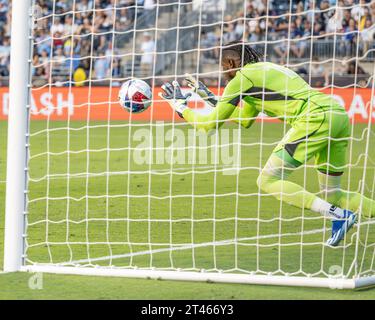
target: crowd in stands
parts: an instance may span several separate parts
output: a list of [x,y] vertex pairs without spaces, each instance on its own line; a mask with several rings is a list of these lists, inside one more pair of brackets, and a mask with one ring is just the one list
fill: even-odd
[[[121,59],[116,56],[117,44],[113,35],[133,28],[134,20],[143,14],[145,10],[152,10],[155,4],[154,0],[128,0],[84,0],[76,1],[76,7],[72,8],[72,0],[57,1],[54,9],[52,0],[38,0],[42,18],[52,13],[57,14],[50,19],[41,19],[34,34],[36,47],[34,51],[34,66],[40,66],[33,69],[38,78],[50,78],[50,71],[55,81],[64,80],[71,69],[76,71],[70,75],[77,85],[83,84],[86,77],[98,80],[120,77],[122,70]],[[43,62],[51,55],[53,59],[52,70],[49,70],[49,65]],[[59,16],[58,14],[68,12],[74,8],[74,16],[67,14]],[[54,39],[51,40],[51,33]]]
[[[120,57],[116,57],[116,44],[113,34],[122,33],[133,28],[135,18],[138,18],[148,10],[154,9],[156,0],[79,0],[75,1],[67,0],[38,0],[33,14],[36,18],[34,26],[33,71],[33,77],[42,83],[49,81],[50,77],[55,81],[66,81],[70,78],[78,84],[83,84],[85,79],[89,76],[98,80],[111,77],[119,77],[122,69]],[[0,0],[0,76],[9,76],[10,49],[11,0]],[[74,10],[74,15],[68,13]]]
[[[256,0],[249,1],[246,10],[241,10],[234,15],[227,15],[224,19],[224,27],[218,26],[214,29],[204,33],[202,41],[204,47],[211,48],[230,41],[241,40],[252,43],[258,47],[261,51],[265,51],[265,40],[268,47],[268,56],[276,59],[279,63],[284,64],[288,56],[294,58],[300,59],[304,57],[310,59],[310,50],[307,50],[312,42],[321,41],[334,41],[338,44],[337,55],[351,56],[356,55],[357,43],[360,55],[374,47],[375,23],[375,0],[337,0],[305,1]],[[206,58],[218,59],[219,50],[207,50]]]
[[[276,0],[247,0],[248,6],[233,15],[225,15],[223,24],[202,30],[200,45],[206,62],[215,59],[215,64],[220,54],[220,44],[235,40],[243,40],[252,43],[262,51],[267,47],[267,58],[283,64],[289,58],[311,60],[311,43],[318,41],[335,41],[337,53],[347,56],[371,52],[374,47],[375,23],[375,0],[297,0],[292,1]],[[155,10],[155,3],[168,4],[166,0],[49,0],[36,0],[38,5],[35,10],[34,42],[33,71],[34,78],[41,82],[60,81],[72,80],[77,85],[82,85],[87,77],[98,80],[123,76],[123,67],[121,58],[117,55],[119,42],[113,35],[126,34],[126,30],[132,31],[134,27],[134,20],[149,11]],[[7,77],[9,73],[10,43],[11,0],[0,0],[0,77]],[[143,42],[139,47],[145,55],[140,60],[148,69],[153,61],[151,55],[155,48],[155,42],[152,38],[153,32],[145,32],[141,38]],[[148,27],[154,27],[156,23],[151,23]],[[75,15],[69,14],[74,9]]]
[[9,76],[10,48],[10,11],[9,4],[8,0],[0,0],[0,77]]

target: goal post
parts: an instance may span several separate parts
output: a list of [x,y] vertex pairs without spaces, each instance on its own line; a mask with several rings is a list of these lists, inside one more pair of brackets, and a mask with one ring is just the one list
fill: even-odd
[[244,274],[209,272],[170,271],[156,270],[132,270],[100,268],[65,267],[45,266],[32,266],[22,267],[21,270],[29,272],[42,272],[60,274],[71,274],[91,276],[110,276],[151,279],[156,280],[171,280],[188,281],[207,282],[222,283],[245,284],[271,285],[288,286],[311,287],[317,287],[335,289],[352,289],[371,286],[374,285],[375,277],[368,277],[353,279],[348,279],[337,277],[326,278],[320,277],[284,276],[266,275]]
[[27,213],[27,185],[28,165],[27,161],[28,143],[28,128],[30,101],[30,77],[31,39],[32,21],[31,0],[13,0],[12,21],[12,35],[10,77],[9,87],[10,87],[8,125],[6,199],[4,255],[4,271],[9,272],[18,271],[24,263],[24,258],[25,242],[24,244],[25,217]]
[[[302,75],[310,85],[332,96],[347,109],[352,124],[348,160],[342,188],[359,192],[375,200],[375,154],[370,144],[375,142],[373,109],[375,105],[374,68],[370,64],[375,52],[375,42],[368,39],[372,29],[362,20],[361,30],[350,30],[357,14],[360,19],[372,3],[339,8],[339,2],[326,8],[304,1],[294,7],[292,1],[282,1],[272,9],[272,1],[197,0],[155,1],[153,5],[143,6],[142,1],[70,1],[48,0],[38,7],[38,0],[12,0],[11,62],[9,86],[6,197],[4,257],[4,272],[16,271],[230,283],[282,285],[350,289],[375,285],[375,234],[374,217],[362,217],[337,248],[328,247],[325,243],[331,232],[330,219],[280,202],[257,186],[257,178],[272,151],[287,132],[288,126],[261,113],[251,129],[245,130],[238,123],[226,124],[212,135],[202,134],[181,120],[158,96],[162,82],[178,80],[186,93],[189,89],[183,75],[189,72],[204,82],[218,96],[222,95],[225,84],[220,64],[224,45],[234,39],[241,39],[265,54],[265,59],[290,68]],[[117,92],[123,82],[134,78],[144,79],[153,89],[153,105],[141,114],[129,113],[118,105]],[[299,168],[293,176],[303,187],[323,197],[316,176],[316,166],[310,161]],[[354,12],[347,29],[338,29],[334,16],[341,10]],[[188,106],[202,113],[212,112],[212,107],[193,94]],[[315,18],[329,21],[329,27],[317,31]],[[359,63],[367,67],[364,73],[360,72]],[[296,29],[303,24],[304,35]]]

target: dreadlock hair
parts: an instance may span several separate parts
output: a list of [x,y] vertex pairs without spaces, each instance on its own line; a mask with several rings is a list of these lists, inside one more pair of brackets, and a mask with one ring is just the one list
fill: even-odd
[[241,41],[232,41],[225,45],[222,52],[222,57],[226,53],[233,52],[238,55],[241,59],[242,65],[243,66],[249,63],[253,63],[260,62],[263,57],[263,55],[259,52],[253,48]]

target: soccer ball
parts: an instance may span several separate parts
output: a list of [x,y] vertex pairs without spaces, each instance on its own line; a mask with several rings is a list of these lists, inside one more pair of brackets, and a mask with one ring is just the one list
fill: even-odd
[[121,87],[119,91],[119,97],[118,95],[120,105],[125,109],[130,112],[135,113],[139,113],[144,111],[148,109],[152,102],[152,92],[150,87],[145,81],[138,79],[133,79],[125,82]]

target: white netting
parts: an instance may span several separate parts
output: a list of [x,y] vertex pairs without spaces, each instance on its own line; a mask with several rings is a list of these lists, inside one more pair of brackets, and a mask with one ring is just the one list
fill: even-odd
[[[330,234],[330,221],[319,215],[284,204],[259,190],[255,181],[271,152],[288,130],[287,125],[261,116],[250,130],[240,129],[238,124],[227,124],[211,136],[202,135],[180,120],[156,95],[163,81],[178,80],[185,86],[184,75],[187,71],[198,77],[217,94],[225,84],[220,67],[222,48],[229,41],[242,39],[264,53],[266,60],[287,66],[302,75],[309,84],[335,96],[348,110],[353,123],[343,188],[364,193],[374,199],[375,178],[372,122],[374,101],[374,39],[375,3],[367,1],[229,1],[148,1],[36,0],[33,45],[33,106],[31,111],[27,237],[26,246],[27,264],[49,264],[69,266],[112,266],[122,268],[152,268],[172,270],[200,270],[263,274],[327,276],[337,273],[350,276],[374,274],[374,228],[369,219],[363,218],[340,246],[334,249],[323,245]],[[152,86],[154,94],[153,107],[144,114],[132,115],[121,109],[116,96],[120,83],[134,77],[141,78]],[[310,191],[320,192],[313,163],[309,162],[293,173],[293,179]],[[194,98],[189,106],[208,113],[211,108]]]

